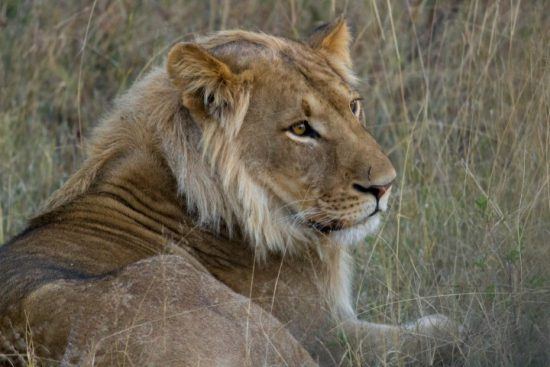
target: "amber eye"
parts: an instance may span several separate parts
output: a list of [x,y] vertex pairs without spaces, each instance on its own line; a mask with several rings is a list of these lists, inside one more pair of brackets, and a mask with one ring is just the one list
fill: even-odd
[[358,118],[361,112],[361,102],[360,104],[361,99],[354,99],[350,104],[350,108],[353,114]]
[[312,128],[308,122],[308,121],[303,120],[305,121],[300,121],[290,126],[288,130],[293,134],[297,136],[304,137],[318,138],[320,135]]
[[291,126],[291,130],[295,135],[300,136],[304,135],[306,133],[307,129],[305,122],[301,122]]

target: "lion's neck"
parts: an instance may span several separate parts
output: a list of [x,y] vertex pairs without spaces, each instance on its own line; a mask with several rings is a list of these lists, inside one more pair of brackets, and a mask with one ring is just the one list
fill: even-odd
[[[201,144],[206,138],[191,116],[180,108],[178,97],[163,72],[156,71],[135,86],[123,99],[122,108],[114,112],[97,131],[90,150],[90,157],[84,165],[52,199],[48,210],[54,210],[82,195],[92,194],[96,189],[113,190],[113,182],[132,182],[137,197],[146,198],[152,203],[158,224],[167,235],[156,240],[157,251],[188,250],[223,282],[244,295],[257,294],[260,299],[281,292],[284,286],[276,290],[267,284],[276,285],[279,278],[284,280],[281,284],[288,284],[288,297],[296,292],[310,295],[319,301],[319,296],[325,297],[341,313],[349,313],[349,269],[346,250],[334,246],[323,254],[319,254],[318,245],[297,244],[294,237],[288,234],[291,228],[273,216],[265,192],[249,178],[243,170],[227,169],[234,166],[235,152],[226,144],[215,146],[216,139],[223,138],[214,134],[207,137],[219,156],[212,158],[215,164],[207,163]],[[148,111],[142,107],[152,105],[157,107]]]
[[[82,203],[92,208],[105,204],[105,197],[121,206],[125,206],[124,210],[112,211],[110,217],[98,218],[106,229],[129,220],[134,224],[125,228],[126,233],[139,237],[147,236],[148,250],[134,255],[144,257],[165,253],[178,254],[195,258],[215,277],[240,294],[252,297],[255,301],[285,320],[293,319],[306,312],[311,312],[312,303],[321,315],[323,308],[334,307],[336,312],[347,313],[348,275],[346,252],[335,249],[322,260],[316,251],[307,249],[298,254],[271,252],[267,254],[257,252],[247,237],[237,228],[230,230],[221,224],[216,230],[199,222],[196,209],[187,207],[187,201],[178,188],[178,181],[160,150],[145,145],[137,149],[128,149],[117,158],[106,164],[89,189],[64,210],[82,210]],[[137,260],[133,255],[119,265]],[[287,306],[289,302],[295,304],[291,311]]]

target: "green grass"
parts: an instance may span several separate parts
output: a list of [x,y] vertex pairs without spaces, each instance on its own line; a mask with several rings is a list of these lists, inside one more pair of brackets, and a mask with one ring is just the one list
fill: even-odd
[[550,190],[549,182],[550,112],[550,6],[547,1],[408,1],[361,1],[332,2],[328,1],[187,1],[185,5],[170,2],[90,1],[41,2],[5,0],[0,5],[0,244],[16,234],[45,199],[77,168],[82,158],[81,143],[116,96],[153,65],[160,64],[172,42],[224,28],[246,28],[292,37],[304,36],[313,27],[339,13],[346,13],[354,32],[353,52],[370,129],[390,154],[399,174],[389,215],[380,234],[368,239],[357,248],[357,307],[362,317],[373,321],[402,322],[435,312],[447,314],[470,330],[464,355],[466,366],[549,366],[550,356]]

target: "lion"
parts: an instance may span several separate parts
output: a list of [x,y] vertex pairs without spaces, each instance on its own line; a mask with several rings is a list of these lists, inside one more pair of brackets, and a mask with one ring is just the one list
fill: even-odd
[[351,33],[342,17],[318,29],[304,42],[241,30],[224,31],[190,42],[173,45],[162,68],[156,68],[130,88],[92,134],[84,164],[52,197],[24,231],[0,248],[0,351],[7,365],[23,363],[98,366],[123,365],[208,366],[336,366],[356,357],[361,363],[410,362],[431,363],[456,341],[456,326],[443,315],[426,316],[406,325],[375,324],[357,319],[351,302],[352,246],[375,230],[386,208],[396,172],[387,156],[366,129],[350,55]]

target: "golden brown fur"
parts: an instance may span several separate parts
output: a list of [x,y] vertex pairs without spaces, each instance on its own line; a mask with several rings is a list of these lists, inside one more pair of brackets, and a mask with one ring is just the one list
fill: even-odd
[[[435,341],[448,342],[452,324],[443,316],[426,317],[404,327],[373,324],[356,320],[351,306],[349,246],[374,230],[386,205],[395,170],[372,137],[365,131],[351,68],[348,28],[341,19],[316,31],[307,44],[261,34],[239,31],[224,32],[171,48],[165,69],[155,69],[118,100],[108,118],[95,130],[85,163],[50,200],[43,213],[33,220],[25,231],[0,249],[0,352],[13,355],[32,348],[38,357],[68,365],[182,365],[186,366],[339,365],[348,347],[362,358],[373,359],[391,355],[401,358],[424,358],[424,347]],[[291,126],[306,119],[316,133],[309,136],[298,135]],[[340,332],[347,336],[341,345]]]

